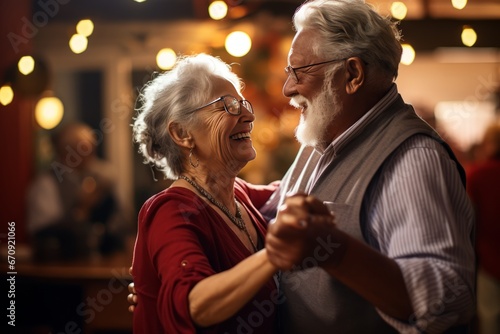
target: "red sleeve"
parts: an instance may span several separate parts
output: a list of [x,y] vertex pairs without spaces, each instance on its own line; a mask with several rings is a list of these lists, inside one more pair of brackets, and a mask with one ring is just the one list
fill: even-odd
[[259,209],[266,203],[269,198],[279,186],[280,181],[273,182],[268,185],[255,185],[247,182],[237,177],[236,182],[242,189],[247,195],[255,208]]
[[[221,216],[202,199],[189,190],[182,188],[171,188],[146,201],[140,213],[137,239],[135,246],[133,264],[133,275],[138,298],[138,303],[134,312],[134,333],[195,333],[199,332],[212,334],[230,332],[239,327],[239,317],[247,318],[256,311],[253,302],[247,303],[236,315],[221,323],[208,328],[196,328],[190,316],[188,298],[190,290],[200,281],[209,276],[229,269],[250,255],[250,253],[226,223],[221,223]],[[240,201],[247,209],[262,239],[265,235],[266,223],[255,208],[250,204],[246,193],[247,189],[252,194],[260,194],[261,198],[268,198],[272,191],[258,191],[251,187],[241,188],[238,184],[234,189]],[[268,298],[275,289],[274,280],[270,280],[259,292],[254,299],[259,301]],[[274,312],[263,324],[263,328],[274,324]]]
[[[164,331],[168,333],[195,333],[196,329],[192,321],[189,310],[188,296],[190,291],[198,282],[214,273],[205,253],[203,247],[204,242],[207,232],[202,229],[205,224],[198,223],[205,219],[203,207],[204,203],[193,198],[183,198],[178,195],[154,203],[142,217],[139,228],[143,236],[138,238],[134,260],[134,278],[137,282],[136,287],[139,296],[143,295],[146,308],[148,295],[156,305],[156,312]],[[149,321],[147,313],[139,322]],[[149,305],[149,309],[153,309],[153,305]],[[149,277],[152,273],[155,277]]]

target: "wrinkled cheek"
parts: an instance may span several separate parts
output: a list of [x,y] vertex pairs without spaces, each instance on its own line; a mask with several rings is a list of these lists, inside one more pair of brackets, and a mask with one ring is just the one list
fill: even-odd
[[213,138],[212,136],[212,152],[215,154],[211,157],[209,157],[209,161],[213,161],[215,163],[219,162],[228,167],[230,167],[236,163],[234,152],[234,148],[232,142],[229,138],[224,138],[222,133],[218,132],[216,135],[215,133]]
[[214,154],[213,158],[218,160],[223,161],[224,156],[227,155],[227,148],[224,146],[228,145],[222,141],[220,133],[213,133],[212,136],[211,141],[212,145],[211,150]]
[[235,159],[233,152],[231,148],[231,142],[229,139],[225,142],[221,142],[219,146],[219,152],[221,161],[225,164],[229,166],[231,166]]
[[207,158],[212,159],[221,159],[223,156],[223,149],[224,151],[223,145],[228,145],[223,143],[222,138],[223,135],[221,129],[220,131],[221,125],[221,121],[219,118],[215,118],[208,121],[206,128],[209,132],[210,144],[210,150],[214,156]]

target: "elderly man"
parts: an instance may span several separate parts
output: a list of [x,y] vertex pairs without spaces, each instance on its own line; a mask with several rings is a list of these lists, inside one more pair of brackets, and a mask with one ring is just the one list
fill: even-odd
[[[474,312],[474,287],[475,267],[472,240],[474,220],[472,207],[465,192],[463,170],[446,144],[402,99],[395,84],[401,52],[399,33],[390,21],[382,17],[361,0],[319,0],[307,2],[299,8],[294,17],[296,32],[288,57],[287,80],[282,91],[302,113],[296,134],[303,147],[282,182],[279,190],[263,210],[269,218],[278,213],[276,221],[269,228],[266,247],[273,263],[282,269],[281,286],[285,301],[282,307],[284,333],[363,333],[416,332],[439,333],[465,330]],[[310,217],[311,213],[322,213],[314,198],[320,199],[335,216],[335,224],[320,224]]]

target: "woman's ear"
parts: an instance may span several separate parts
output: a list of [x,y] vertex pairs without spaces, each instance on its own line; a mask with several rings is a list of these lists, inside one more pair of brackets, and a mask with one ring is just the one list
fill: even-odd
[[188,130],[183,127],[177,123],[171,121],[168,125],[168,130],[171,137],[176,144],[182,147],[190,148],[194,145],[192,145],[193,139]]
[[365,67],[363,62],[361,58],[357,57],[353,57],[346,60],[346,74],[347,72],[346,92],[349,94],[353,94],[357,92],[363,84],[365,79]]

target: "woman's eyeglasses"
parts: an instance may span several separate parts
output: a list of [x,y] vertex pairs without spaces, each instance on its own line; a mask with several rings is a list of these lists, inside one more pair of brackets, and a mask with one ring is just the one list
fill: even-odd
[[202,109],[210,105],[218,102],[222,100],[224,105],[224,109],[228,114],[235,115],[241,115],[241,106],[246,107],[244,108],[253,114],[253,108],[250,102],[246,100],[239,100],[235,97],[231,95],[226,95],[220,97],[217,99],[191,111],[192,112]]

